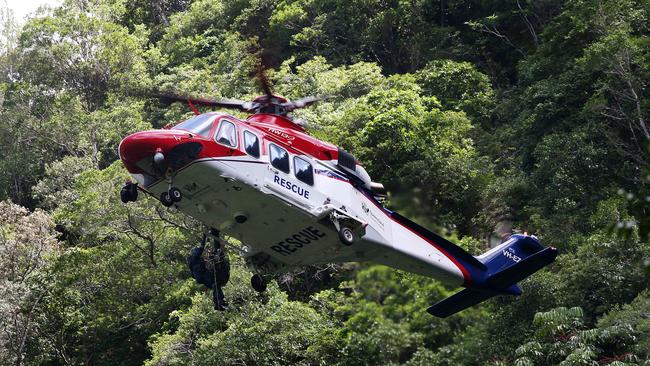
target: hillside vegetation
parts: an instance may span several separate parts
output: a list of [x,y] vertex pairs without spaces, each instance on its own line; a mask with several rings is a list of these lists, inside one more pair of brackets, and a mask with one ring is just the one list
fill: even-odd
[[[41,11],[19,25],[6,7],[0,15],[0,364],[27,365],[518,365],[650,365],[650,149],[650,0],[547,0],[487,1],[465,0],[65,0],[60,7]],[[278,277],[261,296],[249,286],[250,273],[235,253],[231,253],[232,275],[225,292],[231,306],[224,312],[213,311],[210,295],[190,277],[185,261],[189,249],[198,243],[205,228],[187,216],[163,208],[158,201],[142,196],[136,204],[122,205],[118,192],[129,176],[117,157],[117,145],[127,134],[189,118],[192,110],[179,102],[166,107],[157,100],[139,96],[141,90],[172,90],[206,96],[250,99],[261,93],[251,74],[261,57],[267,65],[275,93],[291,98],[309,95],[329,96],[325,101],[295,114],[309,123],[310,133],[356,154],[373,178],[391,191],[388,206],[442,233],[476,255],[487,249],[487,239],[504,223],[560,249],[558,261],[522,282],[522,297],[499,297],[445,319],[432,318],[424,309],[455,291],[430,279],[367,263],[308,268]]]

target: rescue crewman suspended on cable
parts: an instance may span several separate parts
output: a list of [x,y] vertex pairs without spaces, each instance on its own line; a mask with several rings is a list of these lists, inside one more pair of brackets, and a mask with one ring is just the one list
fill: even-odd
[[214,236],[213,241],[213,248],[204,257],[204,251],[207,240],[207,235],[204,235],[200,246],[193,248],[190,252],[187,261],[191,274],[197,283],[201,284],[212,290],[213,295],[214,309],[224,311],[227,305],[222,289],[227,283],[229,279],[229,262],[221,245],[219,239],[219,232],[211,228],[210,233]]

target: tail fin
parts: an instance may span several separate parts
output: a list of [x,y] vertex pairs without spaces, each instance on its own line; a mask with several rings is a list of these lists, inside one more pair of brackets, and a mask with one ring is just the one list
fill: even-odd
[[483,268],[474,268],[475,277],[472,282],[472,286],[453,295],[429,307],[427,311],[434,316],[446,317],[483,301],[496,295],[504,294],[521,295],[521,290],[517,283],[555,260],[558,251],[552,247],[543,247],[535,237],[523,235],[513,235],[509,240],[482,255],[474,258],[483,264]]

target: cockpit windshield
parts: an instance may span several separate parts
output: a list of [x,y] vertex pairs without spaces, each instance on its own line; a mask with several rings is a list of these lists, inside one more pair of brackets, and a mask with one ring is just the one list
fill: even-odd
[[178,124],[170,129],[181,129],[190,131],[205,137],[209,137],[209,133],[213,122],[216,117],[215,115],[203,114],[204,115],[199,115]]

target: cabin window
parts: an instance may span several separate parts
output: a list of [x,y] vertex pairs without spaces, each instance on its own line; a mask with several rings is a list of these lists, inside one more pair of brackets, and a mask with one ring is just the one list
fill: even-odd
[[215,115],[203,114],[192,118],[178,124],[171,129],[180,129],[187,130],[202,136],[208,137],[211,129],[213,120],[215,119]]
[[288,152],[282,148],[281,148],[274,144],[269,144],[270,161],[273,167],[277,168],[277,169],[286,173],[290,173],[289,157]]
[[260,158],[260,150],[259,141],[256,135],[248,131],[244,131],[244,144],[246,153],[256,158]]
[[223,120],[220,125],[217,134],[215,138],[218,143],[226,145],[235,149],[237,145],[237,133],[235,125],[231,122]]
[[295,176],[301,181],[312,186],[314,182],[313,170],[312,166],[309,162],[302,158],[298,157],[294,157],[294,166]]

